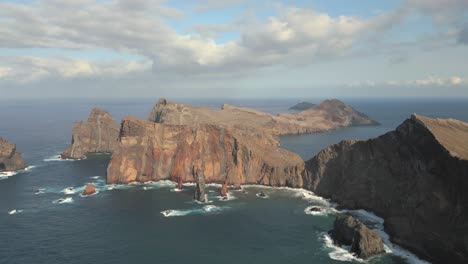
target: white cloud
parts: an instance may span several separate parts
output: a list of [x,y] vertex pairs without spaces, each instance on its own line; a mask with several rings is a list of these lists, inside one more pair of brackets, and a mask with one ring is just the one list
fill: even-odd
[[383,82],[366,81],[362,82],[357,82],[347,85],[353,87],[371,87],[386,86],[395,87],[399,86],[424,87],[443,87],[463,85],[468,84],[468,79],[457,76],[447,77],[443,78],[435,75],[431,75],[425,78],[413,80],[407,80],[401,81],[391,80]]

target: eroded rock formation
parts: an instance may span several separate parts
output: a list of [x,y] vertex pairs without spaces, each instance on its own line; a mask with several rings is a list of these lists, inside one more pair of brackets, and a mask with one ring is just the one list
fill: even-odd
[[312,108],[298,113],[274,115],[247,108],[238,107],[225,104],[221,109],[217,110],[206,107],[196,106],[192,106],[170,102],[164,99],[160,99],[158,103],[154,106],[149,117],[150,121],[167,124],[197,126],[201,124],[214,124],[224,127],[233,129],[237,133],[250,136],[257,135],[259,140],[278,144],[279,142],[275,136],[287,134],[298,134],[319,132],[334,129],[338,127],[360,125],[378,125],[376,121],[370,119],[365,115],[355,110],[351,107],[336,99],[326,100]]
[[251,184],[298,187],[302,187],[302,178],[301,174],[304,168],[304,162],[298,155],[270,144],[266,144],[253,138],[247,137],[233,133],[231,129],[213,125],[200,125],[196,127],[177,125],[160,124],[131,117],[126,117],[122,122],[119,140],[119,147],[114,152],[108,168],[107,179],[108,183],[121,183],[153,181],[168,179],[175,181],[196,182],[197,176],[202,174],[207,183],[221,183],[225,182],[230,185]]
[[88,183],[85,188],[82,194],[84,196],[86,196],[91,195],[96,193],[96,188],[94,184],[90,183]]
[[333,230],[329,231],[335,243],[339,245],[350,245],[351,247],[350,251],[356,254],[360,258],[366,259],[372,256],[384,253],[385,252],[382,238],[381,237],[378,232],[370,229],[358,220],[351,216],[344,214],[339,214],[334,221]]
[[25,167],[25,162],[22,157],[21,153],[16,150],[16,145],[12,143],[1,137],[0,138],[0,172],[3,171],[14,171],[22,169],[26,168]]
[[112,117],[107,111],[96,108],[93,108],[89,116],[87,121],[82,121],[75,123],[73,130],[72,141],[71,145],[65,149],[61,156],[63,158],[79,159],[83,158],[90,153],[112,153],[118,145],[119,126],[115,122]]
[[376,138],[365,141],[345,141],[327,148],[306,163],[306,170],[304,174],[304,188],[311,190],[320,195],[339,203],[342,207],[371,210],[385,219],[385,228],[395,242],[434,262],[468,263],[468,198],[468,127],[468,123],[450,119],[432,119],[414,114],[395,130]]

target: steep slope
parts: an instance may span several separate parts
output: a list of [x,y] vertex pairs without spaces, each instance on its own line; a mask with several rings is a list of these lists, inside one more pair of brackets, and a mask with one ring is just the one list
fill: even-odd
[[135,181],[141,182],[168,179],[178,182],[195,182],[198,176],[204,177],[204,181],[208,183],[225,183],[235,185],[250,183],[266,185],[300,187],[302,186],[302,178],[301,174],[304,168],[304,162],[298,155],[270,144],[266,144],[253,138],[232,133],[230,129],[212,125],[200,125],[196,127],[160,124],[131,117],[126,117],[122,122],[119,140],[119,146],[113,154],[112,159],[108,167],[107,183],[127,183]]
[[96,108],[93,108],[89,116],[87,121],[82,121],[75,123],[73,130],[72,141],[71,145],[65,149],[61,156],[63,158],[79,159],[85,157],[86,154],[93,153],[111,153],[116,147],[118,143],[117,140],[119,133],[119,127],[114,121],[111,115],[107,111]]
[[422,256],[435,262],[450,261],[450,263],[468,263],[468,177],[467,143],[468,137],[468,123],[449,119],[434,119],[414,115],[395,130],[376,138],[365,141],[345,141],[327,148],[306,163],[306,170],[304,174],[304,187],[332,200],[347,208],[362,208],[374,211],[385,219],[385,227],[395,242],[418,253]]

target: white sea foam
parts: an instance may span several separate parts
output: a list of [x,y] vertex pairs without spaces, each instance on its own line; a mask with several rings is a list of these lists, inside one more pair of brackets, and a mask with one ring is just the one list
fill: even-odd
[[196,186],[196,183],[190,182],[186,182],[188,183],[183,183],[183,186]]
[[76,193],[78,191],[73,187],[68,187],[64,189],[61,192],[67,195],[72,195]]
[[256,193],[256,196],[260,198],[265,199],[269,198],[270,197],[266,194],[264,192],[262,196],[262,193]]
[[0,172],[0,180],[7,179],[9,177],[16,175],[20,173],[31,171],[32,169],[36,167],[37,166],[29,166],[25,168],[20,170],[14,171],[6,171]]
[[170,192],[179,192],[184,191],[184,189],[174,188],[170,190],[172,191]]
[[[310,215],[320,216],[324,215],[333,214],[337,213],[337,210],[332,207],[313,206],[309,206],[304,209],[304,213]],[[314,211],[310,209],[315,208],[319,209],[319,211]]]
[[102,177],[100,176],[92,176],[90,178],[95,179],[99,179]]
[[9,210],[8,214],[13,215],[13,214],[17,214],[23,212],[23,210],[15,209],[10,211]]
[[350,251],[346,248],[337,246],[333,243],[333,239],[327,234],[323,234],[323,238],[325,245],[325,247],[332,250],[332,251],[328,253],[329,257],[334,260],[351,262],[354,261],[359,262],[363,262],[365,261],[361,259],[356,257],[356,256],[349,252]]
[[161,214],[165,217],[185,216],[191,214],[212,214],[221,212],[225,207],[221,207],[213,205],[206,205],[201,208],[190,209],[182,210],[171,209],[169,210],[161,211]]
[[228,192],[227,195],[227,197],[219,196],[217,196],[218,200],[223,202],[230,201],[237,199],[236,195],[235,197],[231,192]]
[[149,190],[154,188],[152,187],[144,186],[142,189],[145,190]]
[[426,264],[430,263],[419,258],[412,253],[402,248],[401,247],[390,242],[390,238],[388,234],[384,230],[384,220],[373,213],[363,210],[343,210],[339,212],[349,213],[355,216],[359,219],[367,224],[369,224],[372,229],[378,232],[381,236],[383,240],[384,244],[385,251],[392,254],[400,257],[406,260],[410,263],[415,264]]
[[96,195],[100,192],[99,191],[96,187],[96,191],[94,193],[87,195],[83,195],[82,193],[78,196],[85,198],[83,197],[88,197]]
[[46,189],[42,188],[38,189],[37,190],[34,194],[36,194],[36,195],[45,193]]
[[74,201],[72,197],[68,197],[64,198],[60,198],[56,200],[55,200],[51,203],[58,204],[71,203],[75,202]]

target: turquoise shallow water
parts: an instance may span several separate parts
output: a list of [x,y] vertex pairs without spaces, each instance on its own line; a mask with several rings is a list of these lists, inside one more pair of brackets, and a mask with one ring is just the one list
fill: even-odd
[[[0,102],[0,135],[16,143],[29,165],[34,166],[28,170],[0,180],[0,263],[183,263],[189,262],[220,263],[340,263],[357,261],[327,244],[325,235],[332,225],[335,213],[324,201],[300,191],[245,187],[247,193],[231,192],[235,198],[229,201],[219,201],[217,197],[218,187],[210,186],[210,206],[197,204],[192,201],[192,186],[187,186],[185,191],[174,193],[172,184],[164,183],[128,186],[104,186],[107,155],[96,155],[81,161],[57,161],[55,157],[69,143],[73,121],[85,119],[91,107],[98,106],[109,110],[117,120],[128,114],[144,118],[149,114],[153,100],[129,101],[78,101]],[[348,100],[352,105],[381,122],[383,126],[346,128],[321,134],[282,137],[283,146],[300,154],[305,158],[311,157],[322,148],[343,139],[372,137],[394,128],[412,113],[416,112],[431,116],[452,117],[468,121],[468,101],[418,101],[400,100],[376,102],[372,101]],[[229,102],[275,113],[282,112],[299,100],[285,100],[265,101],[244,100]],[[405,263],[409,261],[394,254],[386,254],[367,262],[372,263]],[[80,197],[79,192],[88,181],[98,185],[99,193],[90,197]],[[312,205],[320,206],[328,210],[329,214],[311,215],[304,213],[305,208]],[[192,103],[219,106],[227,100],[186,101]],[[259,191],[265,192],[270,198],[263,199],[256,196]],[[63,191],[69,187],[74,187],[75,191]],[[17,214],[8,214],[16,208]],[[373,222],[378,227],[378,220]]]

